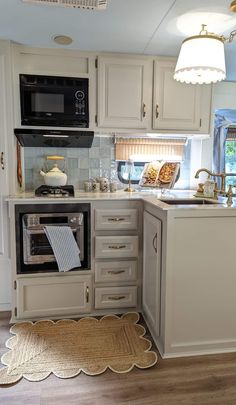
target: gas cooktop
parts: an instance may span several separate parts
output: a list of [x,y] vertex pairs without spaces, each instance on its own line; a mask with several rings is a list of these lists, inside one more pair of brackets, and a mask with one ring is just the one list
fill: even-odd
[[72,185],[60,186],[51,186],[43,185],[41,186],[35,190],[35,196],[46,197],[59,198],[63,198],[74,197],[74,188]]

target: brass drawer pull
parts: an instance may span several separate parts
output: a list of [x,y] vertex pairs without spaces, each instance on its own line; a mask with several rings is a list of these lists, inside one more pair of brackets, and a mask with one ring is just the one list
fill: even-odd
[[124,271],[126,270],[111,270],[107,272],[109,273],[107,274],[118,275],[126,272]]
[[156,233],[153,239],[153,240],[152,244],[153,242],[153,247],[156,254],[157,252],[157,233]]
[[113,218],[108,218],[108,221],[111,222],[120,222],[125,220],[125,218],[117,217],[111,217]]
[[143,116],[145,119],[147,111],[146,106],[145,102],[144,104],[143,102]]
[[4,157],[4,152],[1,152],[1,155],[0,162],[2,170],[6,169],[5,168]]
[[86,290],[86,301],[88,304],[89,300],[89,288],[87,285]]
[[124,249],[126,248],[126,245],[111,245],[107,248],[115,250]]
[[115,301],[117,301],[122,300],[126,298],[125,296],[114,296],[112,297],[108,297],[108,300]]

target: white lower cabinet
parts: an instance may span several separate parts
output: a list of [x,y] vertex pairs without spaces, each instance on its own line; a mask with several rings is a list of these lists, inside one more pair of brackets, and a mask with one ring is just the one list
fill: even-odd
[[132,281],[136,281],[137,277],[137,260],[131,261],[121,261],[95,262],[95,282],[117,282]]
[[137,230],[138,224],[138,214],[137,209],[116,209],[112,210],[112,209],[107,210],[101,209],[95,209],[95,231],[102,230]]
[[94,211],[95,223],[95,262],[94,266],[95,274],[95,310],[110,309],[134,308],[138,309],[140,298],[140,294],[138,294],[139,264],[139,253],[140,247],[138,215],[140,215],[138,211],[138,205],[135,203],[130,204],[130,209],[126,202],[119,202],[119,205],[114,203],[107,205],[107,209],[104,209],[104,205],[97,204]]
[[136,307],[137,303],[137,286],[120,286],[118,287],[101,287],[95,288],[95,308],[98,309],[109,308]]
[[146,321],[154,337],[158,337],[160,333],[160,286],[161,264],[161,221],[146,211],[144,213],[144,223],[143,246],[143,309]]
[[17,311],[15,308],[15,315],[16,319],[29,318],[33,319],[41,317],[53,316],[74,315],[91,312],[92,292],[92,280],[91,275],[66,275],[40,277],[22,278],[17,280]]
[[95,239],[95,258],[109,258],[138,257],[138,236],[125,236],[97,236]]

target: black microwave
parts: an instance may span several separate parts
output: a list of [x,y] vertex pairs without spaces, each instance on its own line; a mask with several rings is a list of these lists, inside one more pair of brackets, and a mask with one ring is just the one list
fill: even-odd
[[35,75],[20,74],[20,90],[21,112],[21,125],[40,126],[78,127],[85,128],[89,128],[89,83],[88,78],[82,78]]

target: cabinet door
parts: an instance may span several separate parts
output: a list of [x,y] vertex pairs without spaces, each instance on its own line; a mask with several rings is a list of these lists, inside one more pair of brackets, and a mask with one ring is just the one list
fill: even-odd
[[172,130],[197,131],[201,129],[201,89],[200,85],[194,85],[181,83],[174,80],[173,76],[176,62],[175,61],[157,60],[156,59],[154,67],[154,88],[153,121],[153,128],[155,129]]
[[7,92],[9,88],[9,79],[8,74],[9,70],[9,52],[10,52],[8,44],[3,41],[0,41],[0,113],[0,310],[10,310],[10,282],[11,274],[8,241],[8,229],[9,225],[8,223],[7,204],[3,199],[9,194],[8,177],[7,150],[7,138],[9,134],[7,129],[8,125],[7,118]]
[[14,311],[17,319],[29,318],[32,319],[48,316],[52,316],[75,315],[90,312],[92,299],[91,276],[89,275],[77,275],[63,274],[63,275],[43,277],[22,278],[17,280],[17,310]]
[[150,60],[132,58],[100,57],[98,59],[98,127],[123,128],[146,128],[150,127],[151,121],[151,102],[152,80],[152,64]]
[[156,337],[159,336],[160,330],[160,285],[161,263],[161,221],[146,211],[144,213],[144,228],[143,241],[144,245],[143,268],[143,309],[149,327]]

